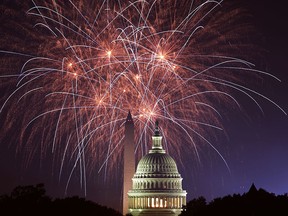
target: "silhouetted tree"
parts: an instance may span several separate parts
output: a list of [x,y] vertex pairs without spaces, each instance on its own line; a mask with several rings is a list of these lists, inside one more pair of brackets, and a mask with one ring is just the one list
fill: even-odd
[[53,211],[58,214],[61,215],[73,215],[77,216],[81,215],[90,216],[106,215],[117,216],[122,216],[122,214],[111,208],[108,208],[104,206],[102,206],[91,201],[88,201],[83,198],[79,198],[78,196],[73,196],[75,197],[70,197],[63,199],[56,199],[53,203]]
[[51,205],[51,198],[45,195],[46,192],[44,188],[44,184],[38,184],[35,186],[31,185],[25,186],[18,186],[12,191],[10,196],[6,195],[1,197],[0,206],[1,212],[5,211],[12,215],[23,214],[24,212],[30,215],[48,215]]
[[225,196],[221,198],[216,198],[207,205],[205,198],[201,197],[197,199],[194,199],[187,203],[186,207],[180,216],[209,216],[213,215],[230,216],[252,216],[275,215],[284,215],[288,215],[288,196],[287,194],[276,196],[272,193],[270,193],[260,188],[258,191],[254,184],[252,184],[248,192],[241,195],[237,194]]
[[184,216],[195,216],[204,215],[205,213],[206,210],[207,212],[206,199],[202,196],[198,197],[200,198],[194,199],[188,202],[186,206],[184,207],[183,212],[179,215]]
[[77,196],[64,198],[65,199],[57,199],[53,200],[49,197],[45,195],[46,191],[45,192],[44,184],[39,184],[35,186],[31,185],[25,186],[18,186],[12,191],[10,195],[4,195],[0,196],[0,216],[4,212],[10,215],[19,215],[40,216],[62,215],[77,216],[81,215],[86,216],[98,216],[102,215],[117,216],[121,216],[123,215],[113,209],[102,206],[91,201],[86,200]]

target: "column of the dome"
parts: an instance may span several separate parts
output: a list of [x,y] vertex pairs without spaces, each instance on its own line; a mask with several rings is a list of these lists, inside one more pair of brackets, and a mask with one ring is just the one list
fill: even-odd
[[137,207],[138,209],[141,208],[141,197],[138,197],[138,206]]
[[137,207],[136,205],[137,209],[142,208],[140,207],[141,205],[141,199],[138,195],[137,200]]
[[177,202],[176,197],[174,197],[173,200],[173,208],[174,208],[178,205],[176,204]]
[[182,206],[185,205],[186,205],[186,197],[184,196],[182,196]]
[[[140,202],[140,208],[144,207],[143,206],[143,197],[138,198],[140,199],[139,202],[140,200],[139,204]],[[139,208],[139,207],[138,206],[138,208]]]
[[128,209],[134,208],[133,207],[133,197],[130,196],[129,198]]
[[136,207],[136,199],[137,199],[134,195],[133,200],[133,209],[137,208]]
[[148,197],[147,204],[147,208],[150,208],[150,197]]

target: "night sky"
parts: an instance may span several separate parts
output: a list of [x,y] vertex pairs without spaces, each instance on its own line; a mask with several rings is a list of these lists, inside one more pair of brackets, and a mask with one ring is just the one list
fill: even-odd
[[[222,142],[226,149],[225,157],[230,168],[230,173],[221,160],[217,159],[203,164],[192,173],[193,178],[179,166],[179,171],[184,179],[182,188],[188,191],[188,200],[202,196],[208,200],[230,194],[247,192],[253,182],[257,187],[278,194],[288,193],[288,117],[275,106],[264,100],[260,100],[264,115],[250,101],[246,104],[243,98],[245,113],[233,112],[224,122],[227,138],[220,137],[218,142]],[[285,6],[268,0],[258,1],[244,0],[243,3],[251,13],[257,29],[265,40],[266,55],[263,59],[266,71],[280,78],[282,82],[271,81],[261,92],[277,103],[283,109],[288,113],[288,102],[287,98],[288,86],[288,44],[287,40],[288,36],[288,14]],[[40,168],[38,163],[25,167],[15,152],[15,146],[8,144],[9,140],[1,140],[0,147],[0,194],[10,193],[14,186],[40,183],[44,182],[48,195],[57,196],[63,196],[64,183],[58,183],[58,173],[53,173],[49,167],[50,161],[44,161]],[[111,184],[105,185],[101,179],[88,179],[87,184],[88,193],[87,198],[111,207],[119,208],[119,200],[115,199],[109,200],[112,191],[119,187],[116,182],[112,187]],[[83,196],[83,191],[80,187],[78,181],[72,181],[68,195],[76,195]],[[185,166],[193,166],[193,164],[187,164],[183,161]]]

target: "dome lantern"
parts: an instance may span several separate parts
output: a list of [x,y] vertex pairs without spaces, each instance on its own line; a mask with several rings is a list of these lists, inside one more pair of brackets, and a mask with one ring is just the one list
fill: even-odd
[[155,126],[154,135],[152,137],[152,150],[149,151],[149,153],[165,153],[165,151],[162,146],[162,137],[160,133],[159,127],[159,123],[157,120]]

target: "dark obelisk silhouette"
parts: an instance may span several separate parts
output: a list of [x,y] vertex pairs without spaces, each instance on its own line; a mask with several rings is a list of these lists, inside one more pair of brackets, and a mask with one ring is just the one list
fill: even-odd
[[134,140],[134,124],[130,111],[129,111],[125,124],[125,128],[124,149],[124,159],[123,188],[123,215],[125,215],[129,213],[128,208],[128,191],[132,189],[132,179],[135,172],[135,157],[134,153],[135,149]]

